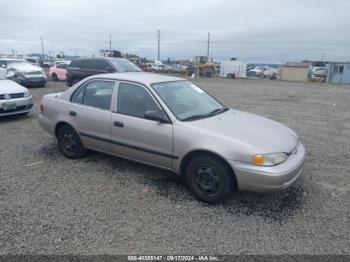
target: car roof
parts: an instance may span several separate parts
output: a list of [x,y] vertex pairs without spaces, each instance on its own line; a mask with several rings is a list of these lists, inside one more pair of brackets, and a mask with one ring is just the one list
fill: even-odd
[[123,57],[87,57],[85,58],[77,58],[72,61],[74,61],[91,60],[107,60],[105,61],[114,60],[129,60]]
[[154,73],[146,72],[126,72],[124,73],[117,73],[101,74],[90,77],[90,79],[99,78],[97,79],[104,78],[109,79],[122,80],[136,82],[144,84],[149,85],[153,83],[164,82],[178,81],[182,81],[186,80],[186,79],[178,77],[162,75]]
[[15,58],[0,58],[0,60],[11,61],[25,61],[25,59]]

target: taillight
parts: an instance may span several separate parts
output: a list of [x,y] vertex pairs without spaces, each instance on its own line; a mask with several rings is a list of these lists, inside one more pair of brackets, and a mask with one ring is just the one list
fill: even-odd
[[41,99],[39,109],[39,110],[41,114],[44,110],[44,107],[43,102]]

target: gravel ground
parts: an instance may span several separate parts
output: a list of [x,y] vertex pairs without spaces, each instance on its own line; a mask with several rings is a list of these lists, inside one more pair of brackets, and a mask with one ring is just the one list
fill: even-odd
[[350,86],[340,86],[312,83],[300,83],[260,80],[203,79],[195,81],[230,107],[259,114],[279,121],[296,130],[308,149],[308,156],[303,174],[292,187],[280,193],[268,194],[241,192],[235,193],[227,203],[213,206],[197,201],[181,183],[175,181],[173,175],[164,171],[98,153],[91,152],[82,160],[68,160],[59,152],[55,139],[40,128],[37,119],[38,104],[43,94],[66,90],[64,83],[49,82],[46,88],[31,89],[35,103],[34,110],[26,117],[13,117],[0,120],[0,254],[209,254],[350,254],[349,214],[350,184]]

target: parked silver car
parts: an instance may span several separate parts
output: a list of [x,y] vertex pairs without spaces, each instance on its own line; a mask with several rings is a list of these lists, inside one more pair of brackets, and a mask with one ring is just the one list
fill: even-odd
[[86,78],[64,92],[45,95],[41,102],[39,120],[41,126],[57,138],[59,147],[67,158],[78,158],[83,156],[87,148],[167,169],[184,176],[189,188],[199,199],[211,203],[216,203],[227,199],[234,190],[243,190],[268,192],[287,188],[295,181],[301,172],[306,153],[303,145],[295,132],[280,123],[252,114],[228,108],[193,83],[181,78],[166,76],[150,73],[136,72],[99,75]]
[[2,74],[0,74],[0,117],[2,116],[20,114],[25,114],[29,113],[33,105],[32,96],[28,90],[28,89],[20,85],[13,81],[9,80]]

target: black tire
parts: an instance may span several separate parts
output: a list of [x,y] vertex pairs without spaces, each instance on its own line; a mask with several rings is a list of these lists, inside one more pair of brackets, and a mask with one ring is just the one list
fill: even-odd
[[185,178],[187,186],[188,186],[193,194],[200,200],[211,204],[215,204],[221,202],[225,202],[230,196],[233,192],[235,188],[235,182],[234,175],[230,169],[224,161],[216,157],[212,156],[198,156],[191,161],[187,167],[186,170]]
[[83,157],[86,151],[83,146],[80,139],[79,135],[76,132],[72,127],[68,125],[63,125],[65,126],[60,127],[57,134],[58,144],[60,150],[67,158],[76,159]]
[[81,80],[76,78],[72,80],[71,85],[72,86],[79,82]]
[[57,80],[58,82],[58,78],[56,74],[54,72],[52,75],[52,80],[56,82]]

